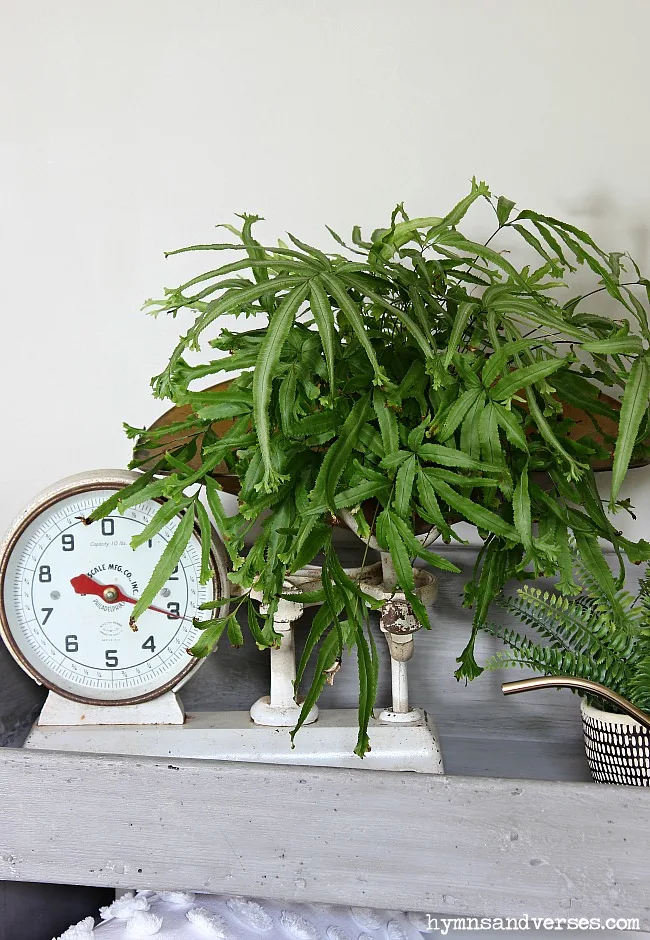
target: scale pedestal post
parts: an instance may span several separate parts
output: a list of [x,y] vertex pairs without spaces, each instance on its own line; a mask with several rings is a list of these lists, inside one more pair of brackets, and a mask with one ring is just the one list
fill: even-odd
[[414,633],[421,628],[406,600],[394,599],[387,602],[382,610],[380,621],[380,627],[386,638],[389,650],[391,665],[392,707],[383,709],[380,713],[379,720],[385,722],[404,726],[421,722],[426,715],[421,708],[410,708],[409,701],[407,664],[414,654]]
[[[296,701],[294,684],[296,677],[294,623],[303,615],[305,605],[280,599],[274,619],[274,629],[282,638],[279,647],[270,649],[271,662],[270,695],[263,696],[254,703],[250,710],[250,718],[258,725],[281,727],[295,727],[301,712],[301,705]],[[314,706],[305,720],[305,724],[311,724],[318,719],[318,707]]]

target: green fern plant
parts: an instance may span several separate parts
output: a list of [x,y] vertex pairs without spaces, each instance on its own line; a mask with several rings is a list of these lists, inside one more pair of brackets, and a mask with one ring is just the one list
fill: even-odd
[[[630,462],[646,457],[650,425],[650,284],[629,256],[604,250],[576,226],[529,210],[517,211],[511,199],[493,196],[485,183],[473,181],[470,192],[443,216],[412,218],[399,205],[386,226],[365,237],[355,226],[349,244],[331,230],[333,249],[326,252],[294,237],[270,247],[257,239],[257,216],[244,215],[223,241],[178,249],[208,262],[193,278],[145,305],[149,313],[191,318],[162,372],[152,380],[154,395],[185,409],[186,418],[158,432],[126,426],[136,444],[134,468],[141,450],[160,454],[159,463],[121,496],[121,502],[164,496],[176,512],[192,514],[209,541],[208,503],[232,560],[231,578],[241,591],[228,617],[200,622],[203,634],[193,653],[207,656],[225,630],[233,643],[242,643],[236,609],[248,610],[248,627],[259,648],[278,643],[272,622],[288,576],[321,554],[325,557],[322,605],[307,637],[306,650],[317,659],[316,677],[304,704],[307,709],[323,688],[327,672],[351,646],[359,651],[359,755],[368,748],[367,728],[377,685],[378,658],[367,622],[371,602],[339,566],[332,544],[331,518],[350,512],[363,539],[373,531],[381,547],[392,556],[399,586],[423,626],[428,627],[427,613],[414,591],[413,557],[451,572],[458,570],[449,560],[423,548],[415,536],[425,524],[445,541],[458,540],[457,523],[476,525],[484,542],[463,602],[475,610],[472,630],[456,675],[468,679],[480,673],[472,648],[490,603],[509,579],[559,575],[560,591],[576,593],[568,541],[574,539],[583,563],[598,580],[604,564],[597,540],[606,539],[620,556],[635,562],[650,559],[650,544],[627,540],[613,524],[595,485],[593,462],[614,456],[609,510],[629,507],[618,495]],[[459,227],[478,201],[488,204],[494,215],[494,232],[483,242],[470,239]],[[220,505],[215,469],[224,464],[240,483],[239,512],[227,519]],[[583,410],[594,428],[578,439],[567,406]],[[133,618],[150,604],[162,586],[159,579],[145,586]],[[593,311],[593,294],[606,293],[612,307],[607,317]],[[201,387],[227,373],[239,374],[225,390]],[[244,539],[259,518],[264,520],[248,554]],[[514,246],[529,254],[532,264],[517,265],[510,252]],[[623,400],[620,411],[600,393],[604,386]],[[240,317],[236,331],[222,326],[223,316]],[[552,497],[539,483],[539,473],[552,480]],[[262,614],[251,601],[252,591],[263,596]],[[231,420],[228,431],[215,431],[215,421]],[[574,283],[579,268],[593,283]],[[178,560],[168,556],[165,571]]]
[[[527,585],[518,590],[516,596],[503,596],[496,601],[498,605],[533,631],[543,643],[503,624],[486,620],[481,629],[503,642],[507,649],[489,659],[485,665],[488,670],[519,666],[552,676],[569,676],[593,680],[620,694],[643,710],[650,712],[650,581],[647,576],[640,581],[639,592],[635,597],[623,590],[617,589],[610,572],[610,591],[603,591],[602,581],[595,580],[578,556],[574,555],[576,572],[584,587],[583,593],[574,598]],[[613,705],[599,701],[599,707],[611,710]]]

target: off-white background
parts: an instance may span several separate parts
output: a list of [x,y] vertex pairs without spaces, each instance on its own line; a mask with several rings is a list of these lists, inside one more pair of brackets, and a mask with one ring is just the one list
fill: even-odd
[[[147,424],[166,407],[149,396],[149,377],[160,370],[186,320],[152,320],[139,312],[141,301],[195,272],[192,259],[164,261],[162,250],[215,237],[213,225],[244,209],[265,215],[269,239],[287,230],[326,246],[325,221],[344,233],[357,221],[369,229],[384,223],[394,203],[403,199],[412,215],[441,214],[465,192],[473,173],[522,204],[562,216],[590,229],[612,249],[629,249],[650,269],[648,153],[650,145],[648,103],[650,5],[642,0],[549,0],[534,4],[525,0],[319,0],[116,0],[0,1],[0,198],[2,486],[0,490],[0,530],[42,486],[61,476],[92,467],[125,465],[130,454],[120,421]],[[635,533],[647,530],[649,473],[636,470],[625,490],[642,509]]]

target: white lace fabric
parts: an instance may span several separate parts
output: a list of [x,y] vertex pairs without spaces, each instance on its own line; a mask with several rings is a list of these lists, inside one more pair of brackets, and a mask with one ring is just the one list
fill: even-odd
[[153,935],[159,940],[422,940],[422,935],[405,914],[393,911],[322,904],[286,903],[224,895],[196,895],[184,892],[148,892],[128,893],[100,911],[102,922],[94,927],[90,918],[70,928],[58,940],[135,940]]

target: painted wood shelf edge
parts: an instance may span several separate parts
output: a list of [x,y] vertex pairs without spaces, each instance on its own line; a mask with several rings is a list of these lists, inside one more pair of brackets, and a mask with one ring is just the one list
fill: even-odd
[[580,917],[639,917],[641,930],[650,928],[650,900],[646,862],[650,825],[650,790],[589,784],[286,766],[28,751],[7,748],[0,751],[0,879],[139,888],[177,889],[472,915]]

